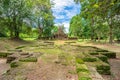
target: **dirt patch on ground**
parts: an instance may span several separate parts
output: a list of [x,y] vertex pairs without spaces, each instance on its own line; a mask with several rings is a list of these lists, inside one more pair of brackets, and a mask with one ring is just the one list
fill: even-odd
[[64,66],[59,64],[51,63],[47,63],[45,62],[41,59],[39,59],[39,60],[35,66],[34,65],[34,70],[33,70],[27,74],[27,76],[28,80],[77,80],[77,75],[70,74],[69,71],[70,70],[74,70],[75,69],[73,66],[69,67],[71,66]]
[[[6,59],[0,59],[0,78],[1,78],[2,74],[10,68],[8,63],[7,65],[6,63]],[[1,80],[1,79],[0,79],[0,80]]]

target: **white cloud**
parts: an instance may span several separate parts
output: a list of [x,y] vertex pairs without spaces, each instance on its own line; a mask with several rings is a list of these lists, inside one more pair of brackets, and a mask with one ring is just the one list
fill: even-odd
[[68,34],[69,31],[69,26],[70,26],[69,22],[63,22],[65,29]]
[[73,0],[50,0],[53,1],[55,4],[53,8],[53,10],[55,10],[59,11],[63,10],[65,6],[72,6],[74,4]]
[[56,18],[55,21],[56,24],[64,24],[65,27],[67,32],[68,32],[70,19],[78,13],[80,12],[80,6],[75,4],[74,1],[75,0],[50,0],[55,3],[54,4],[54,5],[52,9],[53,10],[53,14],[55,17]]

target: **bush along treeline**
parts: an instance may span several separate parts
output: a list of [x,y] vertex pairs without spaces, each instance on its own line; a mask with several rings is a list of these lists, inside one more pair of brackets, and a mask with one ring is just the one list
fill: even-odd
[[90,39],[96,41],[96,40],[100,41],[102,39],[107,40],[108,38],[110,43],[112,43],[116,38],[119,42],[120,38],[120,0],[74,0],[76,3],[81,5],[81,10],[80,14],[77,15],[72,18],[70,23],[69,36],[73,36],[77,37],[76,36],[83,39]]
[[15,38],[28,37],[33,37],[37,36],[38,38],[47,37],[48,37],[48,38],[52,36],[52,31],[54,27],[54,23],[53,22],[54,18],[52,14],[52,8],[51,10],[53,3],[49,0],[0,0],[0,36],[3,37],[7,36],[11,38]]

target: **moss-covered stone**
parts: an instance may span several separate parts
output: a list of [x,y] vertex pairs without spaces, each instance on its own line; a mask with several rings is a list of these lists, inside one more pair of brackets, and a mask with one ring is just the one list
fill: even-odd
[[97,65],[96,68],[97,70],[100,74],[109,75],[111,74],[110,70],[110,66],[108,65]]
[[104,62],[108,63],[108,57],[107,57],[103,55],[98,55],[95,57],[97,57]]
[[76,62],[79,64],[84,64],[84,61],[80,58],[76,58]]
[[82,72],[90,72],[86,69],[80,68],[77,68],[77,73]]
[[70,41],[68,42],[64,42],[69,44],[72,43],[77,43],[74,41]]
[[14,61],[10,63],[10,67],[13,68],[20,66],[18,65],[20,64],[16,61]]
[[14,49],[21,49],[27,46],[19,46]]
[[7,57],[7,56],[12,54],[13,53],[5,52],[0,52],[0,58],[4,58]]
[[116,53],[114,52],[100,52],[100,54],[107,56],[109,58],[116,58]]
[[103,70],[97,70],[98,73],[105,75],[110,75],[111,74],[110,70],[105,71]]
[[22,58],[18,61],[25,62],[37,62],[37,58],[35,57],[29,57],[27,58]]
[[84,72],[89,73],[87,66],[84,64],[76,64],[76,69],[77,73]]
[[91,52],[88,54],[93,55],[99,55],[99,52]]
[[97,49],[96,52],[108,52],[108,50],[101,49]]
[[84,56],[83,61],[88,62],[93,62],[97,61],[97,58],[93,57],[85,57]]
[[11,50],[7,50],[10,52],[22,52],[22,50],[20,49],[15,49]]
[[0,57],[2,58],[7,57],[7,54],[5,53],[0,53]]
[[93,80],[89,77],[80,77],[79,80]]
[[90,76],[90,73],[86,72],[81,72],[79,73],[78,74],[78,80],[92,80]]

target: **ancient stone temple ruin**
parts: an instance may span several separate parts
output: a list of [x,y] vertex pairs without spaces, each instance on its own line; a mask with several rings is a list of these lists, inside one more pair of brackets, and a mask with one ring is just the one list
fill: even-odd
[[59,26],[58,29],[58,31],[54,34],[54,38],[57,39],[64,40],[62,39],[67,39],[68,37],[66,33],[65,35],[64,28],[63,26]]

